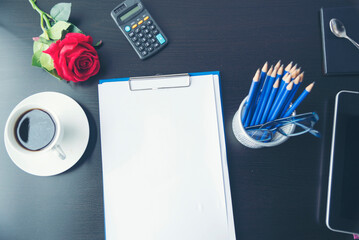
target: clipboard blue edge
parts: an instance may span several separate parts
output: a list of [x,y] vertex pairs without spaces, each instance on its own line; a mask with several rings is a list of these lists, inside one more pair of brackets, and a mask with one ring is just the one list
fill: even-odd
[[[199,72],[193,73],[189,73],[188,72],[189,76],[194,76],[211,75],[218,75],[219,77],[220,73],[219,71],[209,71],[207,72]],[[129,81],[130,78],[128,77],[124,77],[126,78],[121,78],[105,79],[99,80],[99,84],[102,84],[108,82],[112,82],[125,81]]]

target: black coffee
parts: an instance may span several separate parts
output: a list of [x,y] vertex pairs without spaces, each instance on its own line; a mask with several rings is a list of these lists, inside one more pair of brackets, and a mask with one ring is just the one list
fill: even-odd
[[21,116],[18,120],[15,126],[15,134],[18,141],[23,147],[29,150],[36,151],[41,149],[47,146],[52,140],[55,134],[56,129],[55,124],[53,120],[49,114],[42,110],[38,109],[32,109]]

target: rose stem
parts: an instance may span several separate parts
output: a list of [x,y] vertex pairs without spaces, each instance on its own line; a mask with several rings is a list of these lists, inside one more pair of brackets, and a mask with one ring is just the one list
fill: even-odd
[[[41,24],[44,19],[45,22],[47,27],[47,28],[51,28],[51,24],[50,23],[49,18],[54,21],[55,21],[51,16],[40,9],[39,8],[36,4],[35,5],[36,0],[29,0],[29,1],[33,8],[34,9],[38,12],[41,17]],[[42,25],[43,28],[43,24],[40,25]]]

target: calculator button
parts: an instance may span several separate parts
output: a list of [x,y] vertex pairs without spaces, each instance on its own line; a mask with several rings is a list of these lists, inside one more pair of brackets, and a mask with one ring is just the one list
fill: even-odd
[[166,41],[162,35],[163,34],[159,34],[157,35],[156,36],[156,37],[160,44],[162,44],[166,42]]
[[132,41],[135,42],[138,40],[136,37],[131,38]]
[[155,42],[157,43],[154,43],[153,47],[154,45],[154,48],[156,48],[160,46],[159,43]]
[[141,42],[137,41],[136,43],[135,41],[135,46],[139,47],[141,44]]
[[135,30],[135,33],[139,33],[141,30],[142,29],[138,28]]
[[157,41],[153,38],[151,38],[150,41],[151,43],[155,43]]
[[149,18],[149,16],[146,16],[144,19],[144,21],[147,21]]
[[146,35],[147,38],[151,38],[154,37],[150,34]]
[[137,36],[137,37],[142,38],[144,35],[141,33],[140,32]]
[[152,30],[156,29],[157,28],[153,25],[152,24],[149,28]]
[[125,26],[125,28],[124,28],[126,32],[129,32],[131,30],[130,26]]
[[147,51],[142,51],[141,55],[142,54],[144,56],[148,55],[147,54]]
[[139,46],[138,49],[139,51],[143,51],[144,49],[144,47],[143,46]]
[[143,22],[143,20],[140,20],[138,23],[138,25],[141,25]]
[[145,44],[145,47],[149,47],[150,45],[149,41],[148,43],[147,41]]
[[150,46],[147,50],[150,52],[152,52],[154,49],[151,47]]
[[128,35],[130,36],[128,37],[132,37],[130,38],[134,37],[135,33],[134,32],[130,32]]
[[160,32],[156,29],[151,32],[155,35],[156,35]]
[[150,20],[146,22],[147,25],[151,25],[153,22]]
[[143,30],[147,28],[146,25],[142,25],[141,28]]
[[150,31],[147,29],[145,29],[144,32],[146,34],[148,34]]
[[135,23],[132,27],[133,30],[135,28],[139,25],[136,24]]
[[147,40],[146,38],[141,38],[141,40],[144,44]]

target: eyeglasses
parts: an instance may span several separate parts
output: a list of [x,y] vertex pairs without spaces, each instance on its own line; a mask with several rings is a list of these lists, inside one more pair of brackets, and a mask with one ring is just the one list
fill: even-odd
[[259,125],[247,127],[245,129],[248,135],[257,141],[266,142],[273,140],[277,132],[283,135],[288,137],[297,136],[308,132],[317,137],[320,137],[320,133],[316,130],[313,129],[315,123],[319,120],[319,116],[314,112],[309,112],[311,113],[306,113],[284,118],[279,119]]

